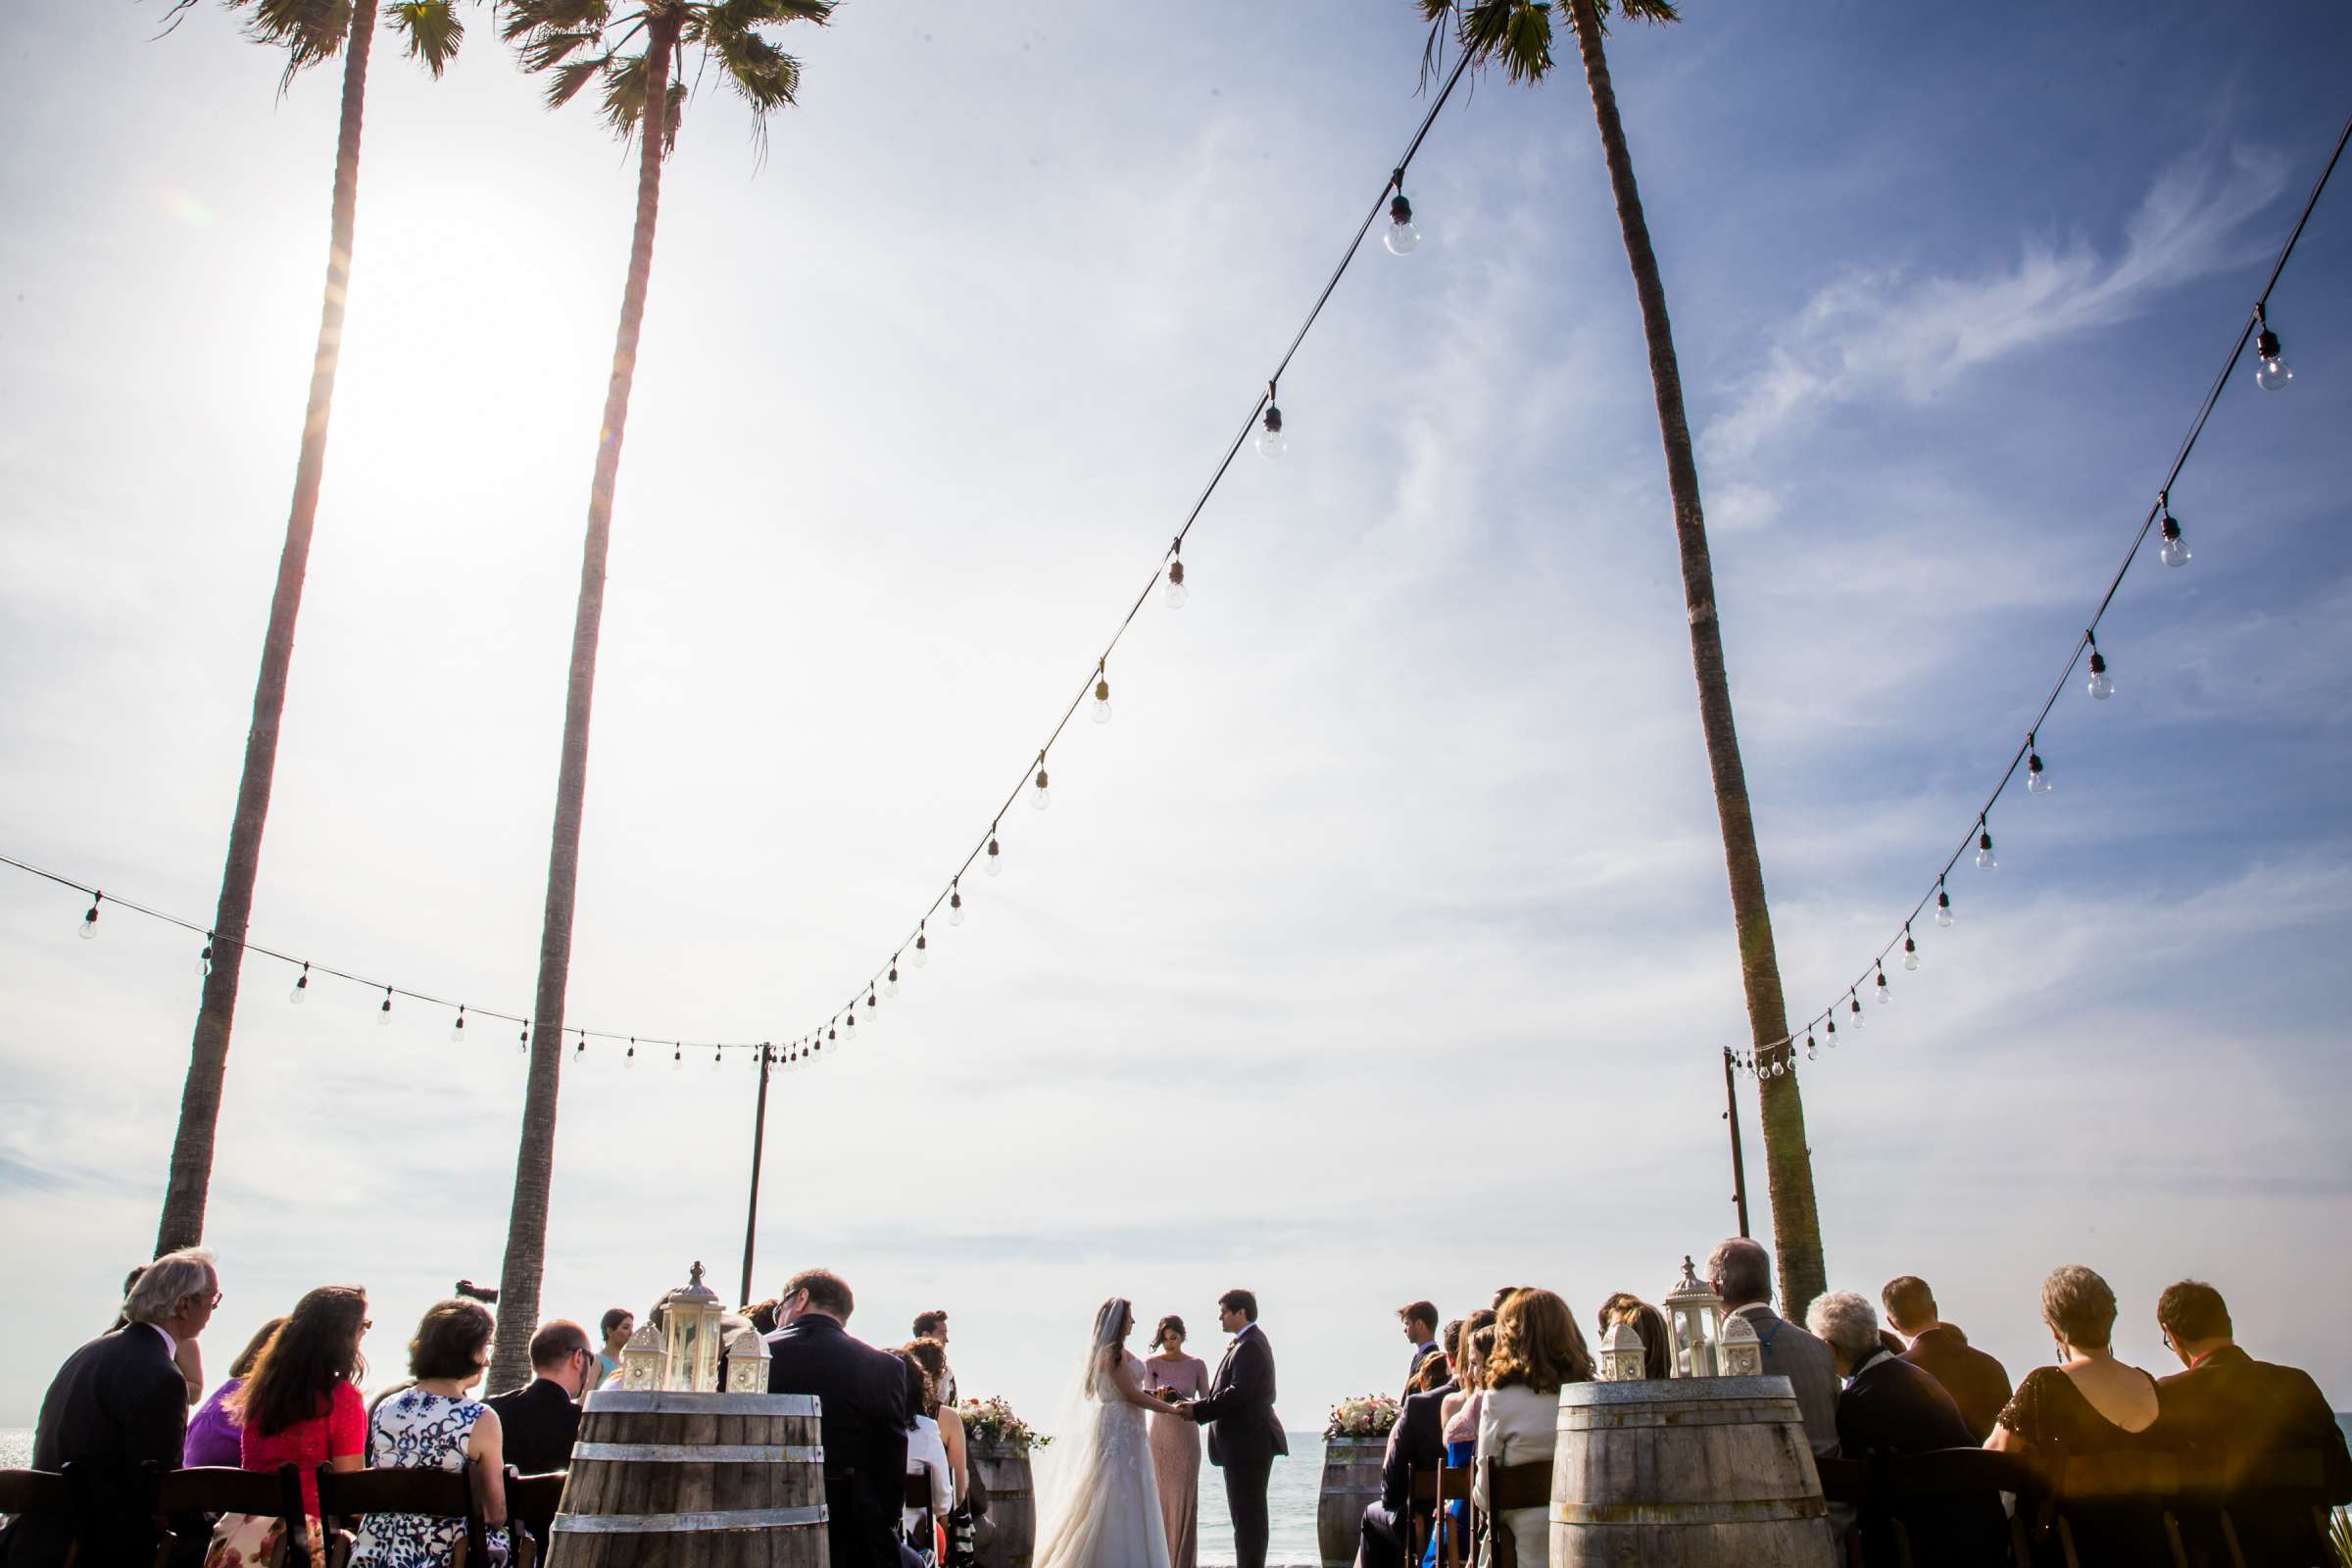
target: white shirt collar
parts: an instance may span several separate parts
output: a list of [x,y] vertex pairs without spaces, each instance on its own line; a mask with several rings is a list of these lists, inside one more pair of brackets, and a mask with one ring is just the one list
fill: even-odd
[[175,1361],[176,1357],[177,1340],[159,1324],[151,1323],[145,1325],[162,1337],[167,1352],[167,1357]]

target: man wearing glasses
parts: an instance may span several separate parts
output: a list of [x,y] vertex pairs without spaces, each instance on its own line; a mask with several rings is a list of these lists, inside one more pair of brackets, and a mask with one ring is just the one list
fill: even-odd
[[[485,1401],[501,1420],[504,1460],[527,1476],[567,1470],[582,1416],[578,1401],[598,1370],[597,1355],[584,1329],[574,1321],[555,1320],[540,1326],[529,1345],[534,1380],[521,1389],[494,1396]],[[539,1542],[547,1543],[551,1514],[522,1520]]]
[[[74,1350],[52,1381],[41,1406],[32,1452],[33,1469],[54,1472],[73,1462],[90,1482],[89,1510],[79,1547],[82,1562],[151,1562],[156,1549],[152,1519],[134,1500],[141,1464],[179,1468],[187,1414],[186,1382],[175,1360],[180,1346],[200,1336],[222,1298],[213,1254],[193,1248],[160,1256],[141,1273],[122,1306],[126,1323]],[[0,1562],[16,1567],[64,1563],[71,1530],[65,1516],[22,1515],[0,1539]]]

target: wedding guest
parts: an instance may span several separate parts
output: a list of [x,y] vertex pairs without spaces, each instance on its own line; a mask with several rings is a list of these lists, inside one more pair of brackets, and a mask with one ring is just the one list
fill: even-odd
[[342,1473],[363,1468],[367,1426],[366,1401],[358,1384],[367,1375],[359,1345],[369,1324],[366,1292],[357,1286],[327,1286],[305,1293],[227,1406],[240,1428],[240,1464],[247,1470],[273,1471],[287,1462],[299,1466],[306,1514],[319,1514],[316,1474],[320,1465]]
[[1434,1386],[1409,1393],[1389,1435],[1383,1465],[1382,1495],[1364,1509],[1359,1526],[1358,1568],[1402,1568],[1410,1545],[1421,1541],[1420,1528],[1434,1516],[1434,1505],[1425,1506],[1411,1496],[1413,1476],[1435,1472],[1444,1462],[1443,1404],[1454,1389],[1442,1355],[1425,1356],[1412,1381],[1418,1386],[1436,1378]]
[[1407,1385],[1404,1395],[1408,1396],[1453,1386],[1453,1377],[1450,1360],[1441,1352],[1424,1358]]
[[[949,1314],[944,1308],[918,1314],[913,1321],[914,1339],[931,1341],[939,1346],[944,1353],[949,1344]],[[951,1406],[957,1402],[957,1388],[952,1369],[947,1372],[941,1395],[942,1402]]]
[[230,1365],[228,1377],[217,1388],[188,1423],[182,1457],[184,1467],[220,1467],[236,1468],[241,1466],[241,1431],[234,1416],[225,1407],[225,1401],[238,1391],[276,1329],[287,1321],[283,1315],[270,1319],[260,1328]]
[[[1463,1345],[1454,1391],[1446,1396],[1440,1406],[1446,1467],[1459,1469],[1474,1465],[1479,1416],[1483,1407],[1487,1363],[1493,1352],[1494,1336],[1493,1311],[1479,1308],[1464,1323]],[[1448,1503],[1448,1536],[1460,1531],[1459,1540],[1470,1541],[1468,1503],[1458,1499]],[[1425,1560],[1426,1568],[1437,1568],[1435,1532]]]
[[777,1317],[778,1300],[771,1298],[748,1308],[746,1313],[753,1328],[764,1338],[775,1332],[778,1326]]
[[[1198,1568],[1199,1479],[1201,1463],[1201,1436],[1199,1426],[1185,1418],[1152,1412],[1147,1420],[1163,1523],[1168,1543],[1169,1568]],[[1207,1394],[1210,1373],[1203,1360],[1184,1352],[1188,1332],[1182,1317],[1172,1314],[1159,1319],[1153,1334],[1154,1353],[1146,1360],[1146,1385],[1151,1391],[1171,1401],[1197,1399]]]
[[939,1554],[939,1524],[956,1505],[956,1490],[936,1417],[924,1414],[926,1406],[937,1409],[936,1396],[928,1375],[907,1349],[890,1351],[905,1367],[906,1399],[902,1415],[906,1437],[906,1456],[904,1475],[928,1479],[930,1497],[929,1510],[908,1506],[902,1508],[901,1537],[934,1562]]
[[[153,1520],[129,1498],[142,1465],[178,1468],[184,1444],[187,1398],[176,1347],[201,1335],[222,1297],[212,1253],[194,1248],[161,1256],[141,1272],[122,1304],[123,1325],[78,1348],[61,1366],[42,1399],[31,1451],[31,1468],[55,1472],[74,1462],[98,1488],[91,1516],[79,1536],[79,1560],[85,1563],[147,1562],[156,1555]],[[0,1537],[0,1563],[45,1567],[65,1563],[71,1543],[69,1521],[60,1515],[20,1515]]]
[[2352,1454],[2330,1405],[2310,1375],[2296,1368],[2255,1360],[2235,1343],[2228,1306],[2218,1290],[2202,1281],[2184,1280],[2168,1287],[2157,1303],[2157,1319],[2166,1344],[2185,1369],[2158,1381],[2158,1434],[2171,1445],[2201,1458],[2218,1474],[2247,1563],[2304,1564],[2328,1561],[2329,1547],[2307,1509],[2291,1498],[2262,1495],[2264,1462],[2285,1450],[2308,1449],[2323,1455],[2325,1498],[2332,1505],[2352,1504]]
[[1408,1386],[1426,1358],[1441,1351],[1437,1343],[1438,1313],[1434,1305],[1425,1299],[1406,1304],[1396,1310],[1405,1338],[1413,1348],[1406,1377]]
[[1762,1246],[1746,1238],[1732,1238],[1721,1243],[1708,1259],[1710,1284],[1722,1300],[1726,1314],[1739,1314],[1754,1328],[1760,1348],[1763,1375],[1789,1378],[1809,1441],[1817,1458],[1837,1454],[1837,1408],[1839,1390],[1835,1360],[1828,1347],[1801,1327],[1781,1317],[1770,1307],[1770,1258]]
[[845,1326],[854,1310],[854,1297],[846,1280],[819,1268],[794,1275],[780,1295],[779,1331],[770,1338],[770,1393],[819,1396],[828,1522],[829,1561],[833,1568],[899,1568],[899,1527],[906,1469],[908,1376],[905,1362],[849,1335]]
[[1539,1506],[1504,1510],[1497,1516],[1484,1485],[1489,1460],[1507,1466],[1551,1459],[1558,1423],[1558,1392],[1564,1384],[1591,1381],[1593,1369],[1591,1353],[1564,1300],[1545,1289],[1520,1289],[1511,1294],[1498,1311],[1477,1434],[1473,1503],[1499,1528],[1511,1531],[1522,1568],[1535,1568],[1548,1560],[1548,1509]]
[[[1831,1348],[1838,1373],[1850,1380],[1838,1401],[1836,1420],[1840,1455],[1857,1460],[1974,1446],[1956,1400],[1929,1372],[1886,1351],[1871,1303],[1855,1293],[1836,1292],[1817,1298],[1808,1309],[1807,1328]],[[1865,1561],[1889,1564],[1899,1560],[1895,1526],[1898,1516],[1910,1539],[1916,1568],[1962,1568],[2002,1559],[2005,1522],[1998,1500],[1988,1494],[1973,1498],[1910,1504],[1891,1512],[1878,1496],[1866,1500],[1859,1515]]]
[[1672,1355],[1668,1335],[1668,1325],[1661,1309],[1629,1293],[1620,1292],[1612,1295],[1603,1302],[1598,1314],[1597,1327],[1604,1341],[1610,1328],[1621,1322],[1630,1324],[1636,1331],[1643,1347],[1643,1377],[1652,1381],[1672,1377]]
[[956,1497],[959,1506],[970,1494],[967,1437],[959,1411],[938,1394],[949,1374],[944,1349],[937,1342],[917,1339],[903,1348],[912,1357],[929,1382],[923,1413],[937,1422],[949,1463]]
[[[409,1348],[413,1386],[377,1405],[369,1426],[369,1467],[470,1471],[471,1487],[491,1532],[490,1548],[494,1558],[507,1550],[503,1426],[498,1413],[466,1392],[484,1376],[494,1322],[488,1309],[472,1298],[449,1298],[428,1307]],[[363,1520],[350,1556],[350,1568],[420,1568],[451,1563],[464,1538],[465,1520],[405,1513],[370,1513]]]
[[604,1313],[599,1326],[603,1342],[598,1354],[600,1371],[599,1384],[617,1375],[621,1368],[621,1356],[635,1329],[635,1315],[627,1309],[613,1306]]
[[[204,1396],[205,1377],[199,1346],[193,1339],[180,1343],[174,1349],[174,1362],[181,1370],[186,1386],[186,1402],[191,1405],[199,1403]],[[127,1272],[122,1289],[123,1298],[127,1300],[148,1265],[138,1265]],[[125,1315],[119,1314],[113,1328],[121,1329],[130,1321]]]
[[1908,1344],[1900,1356],[1935,1377],[1952,1396],[1972,1435],[1972,1442],[1981,1445],[1990,1435],[1996,1416],[2010,1398],[2013,1384],[1999,1360],[1970,1345],[1961,1329],[1941,1320],[1934,1294],[1925,1281],[1905,1274],[1887,1282],[1880,1294],[1887,1324]]
[[1509,1286],[1500,1288],[1494,1292],[1491,1304],[1491,1310],[1498,1312],[1507,1298],[1528,1287]]
[[[578,1401],[594,1374],[597,1356],[582,1326],[565,1320],[556,1320],[539,1327],[527,1348],[535,1377],[528,1385],[483,1401],[499,1420],[505,1461],[526,1476],[567,1471],[581,1419]],[[521,1520],[545,1551],[555,1509]]]

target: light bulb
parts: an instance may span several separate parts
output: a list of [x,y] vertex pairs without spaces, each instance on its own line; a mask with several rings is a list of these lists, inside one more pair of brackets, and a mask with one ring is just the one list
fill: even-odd
[[1383,241],[1392,254],[1401,256],[1409,254],[1420,244],[1421,235],[1412,222],[1412,211],[1408,200],[1399,192],[1392,201],[1390,206],[1391,225]]
[[960,926],[964,921],[963,907],[958,889],[952,889],[949,906],[949,918],[951,925]]
[[1041,764],[1035,777],[1034,788],[1030,801],[1033,809],[1043,811],[1051,806],[1051,797],[1047,769]]
[[1107,724],[1113,716],[1107,678],[1099,678],[1096,685],[1091,713],[1092,720],[1098,724]]
[[1838,1026],[1834,1014],[1826,1020],[1826,1033],[1828,1037],[1828,1044],[1831,1049],[1836,1049],[1838,1042],[1837,1036]]
[[96,925],[99,915],[99,903],[103,895],[94,897],[93,903],[83,916],[78,927],[78,936],[83,940],[94,940],[96,933]]
[[451,1041],[462,1043],[465,1038],[466,1019],[465,1010],[462,1005],[453,1023],[450,1035]]
[[387,986],[385,998],[379,1008],[377,1023],[379,1027],[389,1027],[392,1004],[391,996],[391,988]]
[[206,943],[200,955],[199,967],[200,975],[209,977],[213,969],[214,950],[213,933],[208,933]]
[[1882,967],[1876,976],[1876,992],[1878,1001],[1883,1004],[1890,999],[1890,987]]
[[585,1044],[585,1035],[584,1030],[575,1043],[575,1065],[584,1059]]
[[1283,417],[1280,409],[1269,402],[1262,419],[1262,427],[1255,440],[1255,448],[1261,456],[1270,459],[1279,459],[1287,450],[1287,440],[1283,433]]
[[1857,998],[1849,990],[1849,1027],[1859,1029],[1865,1026],[1866,1019]]
[[2191,559],[2191,553],[2184,540],[2179,521],[2167,512],[2163,518],[2161,527],[2162,541],[2158,555],[2165,565],[2176,568],[2186,564]]
[[1807,1046],[1807,1060],[1813,1060],[1818,1059],[1817,1050],[1813,1038],[1808,1035]]
[[884,984],[884,994],[894,998],[898,996],[900,988],[900,982],[896,956],[895,955]]
[[918,927],[918,937],[913,949],[912,962],[917,968],[927,965],[927,934]]
[[1172,609],[1182,608],[1189,598],[1183,563],[1179,560],[1171,562],[1165,579],[1164,598],[1166,605]]
[[2293,372],[2282,358],[2280,340],[2266,325],[2257,337],[2257,355],[2259,363],[2256,374],[2258,385],[2265,390],[2273,391],[2284,388],[2293,378]]
[[1909,934],[1907,927],[1904,942],[1904,953],[1903,967],[1908,971],[1916,971],[1921,967],[1915,942]]
[[682,1067],[682,1044],[673,1045],[673,1070],[677,1069]]
[[1937,896],[1936,922],[1939,927],[1949,928],[1954,924],[1955,919],[1947,893],[1939,889]]
[[1990,871],[1997,870],[1998,862],[1994,853],[1992,841],[1988,831],[1981,831],[1976,858],[1976,863],[1981,870]]
[[718,1068],[721,1063],[721,1054],[719,1050],[714,1047],[713,1055],[711,1059],[712,1066],[714,1071]]
[[2030,752],[2028,761],[2028,791],[2036,795],[2048,795],[2054,787],[2051,777],[2038,754]]
[[2109,675],[2106,662],[2101,654],[2094,650],[2090,656],[2087,688],[2089,696],[2095,700],[2104,701],[2112,697],[2115,687]]
[[636,1052],[636,1040],[632,1037],[624,1057],[624,1068],[633,1068]]
[[289,1002],[295,1004],[301,1004],[307,1000],[308,982],[310,964],[306,961],[301,972],[289,994]]
[[998,839],[993,830],[986,849],[984,861],[986,874],[993,876],[1000,875],[1002,868],[1002,856]]

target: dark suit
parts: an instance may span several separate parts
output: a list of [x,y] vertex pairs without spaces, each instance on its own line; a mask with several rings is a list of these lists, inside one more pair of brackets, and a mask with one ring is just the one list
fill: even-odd
[[2263,1499],[2260,1494],[2261,1460],[2281,1450],[2312,1449],[2322,1453],[2328,1502],[2352,1504],[2352,1456],[2329,1405],[2312,1378],[2298,1369],[2259,1361],[2230,1344],[2206,1355],[2196,1366],[2158,1382],[2159,1413],[2156,1434],[2217,1468],[2248,1564],[2301,1564],[2328,1560],[2327,1544],[2304,1510],[2290,1498]]
[[1446,1449],[1441,1423],[1441,1403],[1456,1387],[1449,1383],[1436,1390],[1406,1397],[1384,1460],[1382,1498],[1364,1508],[1360,1530],[1360,1562],[1363,1568],[1402,1568],[1409,1544],[1416,1538],[1407,1523],[1408,1510],[1414,1523],[1431,1518],[1435,1507],[1412,1502],[1409,1494],[1412,1476],[1434,1474],[1444,1463]]
[[1827,1345],[1802,1327],[1784,1319],[1763,1303],[1750,1303],[1736,1309],[1755,1329],[1761,1351],[1761,1371],[1764,1376],[1782,1376],[1789,1380],[1815,1457],[1834,1456],[1838,1451],[1837,1412],[1840,1390],[1835,1355]]
[[853,1337],[831,1318],[808,1313],[768,1338],[771,1393],[813,1395],[821,1399],[820,1423],[831,1568],[900,1568],[898,1538],[906,1468],[906,1441],[910,1399],[908,1370],[905,1362]]
[[[55,1472],[72,1462],[89,1479],[92,1514],[79,1558],[84,1564],[146,1562],[154,1558],[155,1539],[148,1511],[136,1501],[140,1466],[179,1469],[187,1411],[187,1385],[158,1329],[134,1323],[81,1346],[63,1365],[47,1391],[39,1414],[31,1456],[32,1469]],[[0,1560],[16,1568],[63,1563],[70,1534],[67,1519],[28,1516],[18,1519],[0,1541]]]
[[1418,1375],[1423,1364],[1430,1356],[1441,1353],[1439,1346],[1432,1340],[1417,1346],[1413,1351],[1404,1386],[1409,1389],[1412,1379]]
[[[1882,1352],[1861,1369],[1839,1396],[1836,1416],[1839,1452],[1847,1459],[1894,1457],[1938,1449],[1976,1447],[1956,1400],[1930,1373],[1907,1361]],[[1979,1498],[1913,1504],[1889,1511],[1883,1496],[1865,1502],[1860,1515],[1865,1560],[1873,1564],[1897,1562],[1894,1522],[1898,1516],[1909,1536],[1917,1568],[1960,1567],[2003,1560],[2005,1522],[1998,1495],[1987,1494]]]
[[1276,1380],[1273,1352],[1263,1331],[1252,1322],[1238,1335],[1220,1362],[1209,1396],[1192,1406],[1197,1421],[1209,1428],[1206,1446],[1209,1462],[1222,1467],[1238,1568],[1263,1568],[1270,1531],[1266,1493],[1273,1457],[1287,1453],[1287,1441],[1274,1410]]
[[1962,1330],[1940,1322],[1921,1333],[1900,1358],[1932,1375],[1955,1400],[1974,1444],[1981,1445],[1989,1437],[1999,1411],[2008,1403],[2012,1393],[2011,1381],[2002,1364],[1992,1356],[1970,1346]]
[[[582,1412],[561,1386],[544,1377],[537,1377],[526,1387],[483,1401],[500,1416],[505,1461],[526,1475],[539,1475],[567,1470]],[[553,1509],[543,1516],[525,1517],[522,1521],[546,1551]]]

